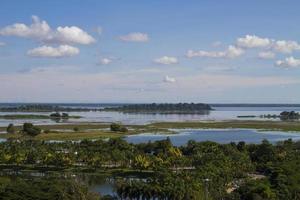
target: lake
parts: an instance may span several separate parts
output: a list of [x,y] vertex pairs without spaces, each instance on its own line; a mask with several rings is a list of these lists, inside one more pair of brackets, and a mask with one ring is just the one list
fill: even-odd
[[243,141],[247,143],[260,143],[264,138],[271,142],[276,143],[277,141],[288,140],[286,139],[300,140],[300,133],[296,132],[291,132],[269,131],[263,131],[248,129],[186,129],[180,130],[175,130],[179,132],[176,134],[155,134],[147,133],[135,135],[126,136],[126,140],[131,143],[144,143],[150,141],[154,141],[166,139],[168,136],[173,144],[174,145],[179,146],[184,145],[190,140],[194,140],[198,142],[205,141],[212,141],[220,143],[226,143]]
[[[145,124],[153,122],[158,122],[163,121],[163,122],[186,121],[200,121],[223,120],[265,120],[280,120],[278,119],[269,119],[257,117],[255,118],[239,118],[236,116],[247,115],[253,115],[258,116],[266,114],[274,114],[278,115],[281,111],[295,111],[300,112],[300,106],[288,106],[290,107],[282,106],[278,107],[278,106],[271,107],[269,106],[263,107],[259,106],[255,107],[251,106],[252,107],[231,107],[225,106],[223,107],[219,106],[217,107],[212,107],[216,110],[211,111],[207,114],[141,114],[131,113],[109,112],[69,112],[70,115],[78,115],[84,117],[79,119],[71,119],[59,123],[66,123],[89,122],[121,122],[125,124]],[[16,125],[20,125],[25,122],[29,122],[40,125],[43,124],[53,124],[58,123],[50,119],[46,119],[24,120],[14,120],[0,119],[0,126],[6,126],[10,123],[14,123]],[[37,114],[37,113],[27,112],[0,112],[0,115],[19,114]],[[48,115],[51,113],[38,113],[43,114]],[[81,107],[85,107],[83,104]]]

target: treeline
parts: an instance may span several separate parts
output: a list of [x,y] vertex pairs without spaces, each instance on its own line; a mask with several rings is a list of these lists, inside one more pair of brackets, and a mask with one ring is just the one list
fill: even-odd
[[[58,131],[47,129],[42,129],[37,126],[36,126],[31,123],[25,122],[22,127],[15,127],[14,124],[11,123],[7,126],[6,131],[7,133],[12,134],[21,134],[24,136],[31,136],[33,137],[39,135],[37,134],[45,133],[56,132]],[[129,131],[127,127],[120,123],[111,123],[110,127],[110,131],[114,132],[118,132],[125,133]],[[73,131],[78,132],[79,130],[79,128],[74,126]],[[58,118],[59,120],[65,118]]]
[[293,111],[284,111],[282,112],[278,115],[275,114],[271,115],[272,114],[262,115],[259,117],[263,118],[279,118],[284,121],[289,120],[296,120],[300,119],[300,113]]
[[135,170],[152,174],[142,179],[123,178],[117,181],[117,193],[121,199],[150,199],[179,200],[192,199],[199,200],[203,199],[252,200],[256,199],[275,200],[287,199],[285,200],[300,199],[300,143],[289,140],[274,145],[265,140],[260,144],[247,144],[243,142],[226,144],[220,144],[213,142],[201,142],[189,141],[186,146],[177,147],[172,145],[169,139],[141,144],[130,144],[121,139],[111,139],[107,141],[100,140],[96,141],[82,141],[78,143],[67,142],[59,143],[49,143],[38,141],[9,141],[0,143],[0,163],[2,168],[19,168],[28,166],[46,169],[50,168],[76,170],[82,169],[93,171],[115,168],[122,170]]
[[98,111],[99,109],[84,108],[66,107],[57,105],[45,104],[24,104],[26,105],[21,105],[5,107],[0,107],[0,112],[72,112],[91,111]]
[[130,104],[117,107],[110,107],[104,108],[105,111],[109,111],[130,112],[136,112],[155,113],[192,113],[203,112],[212,110],[212,109],[209,104],[197,103],[181,103],[173,104],[169,103],[159,104],[154,103],[150,104]]
[[236,103],[231,103],[223,104],[219,103],[221,104],[209,104],[213,107],[300,107],[300,104],[262,104],[248,103],[250,104],[244,103],[240,104],[238,103],[234,104]]
[[67,113],[63,113],[55,112],[56,113],[52,113],[49,115],[25,114],[16,114],[0,115],[0,119],[8,119],[12,120],[21,119],[56,119],[54,120],[63,119],[71,119],[69,118],[76,119],[81,118],[81,116],[71,116]]

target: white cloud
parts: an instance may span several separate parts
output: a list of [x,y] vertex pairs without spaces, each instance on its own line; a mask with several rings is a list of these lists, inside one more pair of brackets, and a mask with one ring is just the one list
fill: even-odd
[[0,46],[5,46],[6,44],[7,43],[1,42],[0,41]]
[[300,50],[300,44],[298,44],[298,42],[290,40],[276,40],[268,38],[262,38],[255,35],[247,35],[244,37],[238,38],[236,42],[236,44],[238,47],[245,48],[265,48],[270,49],[283,53],[291,53],[296,50]]
[[100,64],[103,65],[107,65],[111,63],[112,63],[113,59],[109,58],[103,58],[101,59],[100,60]]
[[56,30],[52,30],[46,21],[42,21],[36,16],[32,16],[32,24],[28,26],[22,23],[16,23],[12,25],[7,26],[1,29],[0,30],[0,35],[9,36],[14,36],[33,39],[47,43],[70,44],[90,44],[96,41],[95,39],[87,33],[78,27],[74,26],[67,26],[63,27],[59,26]]
[[271,40],[267,38],[262,38],[255,35],[246,35],[245,37],[239,38],[237,39],[236,43],[238,47],[245,48],[252,48],[263,47],[267,47],[271,44]]
[[168,65],[172,64],[176,64],[178,63],[178,59],[176,57],[172,57],[164,56],[163,57],[155,59],[154,62],[160,64]]
[[68,57],[73,56],[79,54],[79,49],[75,47],[67,45],[61,45],[57,47],[45,46],[38,47],[28,51],[27,54],[28,56],[35,57],[46,57],[53,58]]
[[172,83],[176,82],[176,79],[167,75],[164,77],[164,82],[168,83]]
[[45,37],[44,41],[48,42],[64,44],[81,44],[86,45],[95,42],[95,39],[91,36],[81,29],[75,26],[70,26],[72,27],[65,26],[67,27],[59,27],[46,38]]
[[197,51],[189,50],[186,55],[188,58],[197,57],[202,57],[219,58],[233,58],[241,56],[244,52],[244,50],[240,48],[230,45],[227,50],[223,51]]
[[276,63],[275,64],[280,67],[289,68],[300,67],[300,59],[296,59],[293,57],[288,57],[286,58],[284,59],[286,60],[280,60],[276,61]]
[[300,50],[300,46],[296,41],[292,41],[278,40],[280,41],[275,41],[272,47],[273,49],[282,53],[291,53],[296,50]]
[[259,52],[258,57],[262,59],[272,59],[276,56],[275,55],[273,52],[269,51],[262,51],[264,52]]
[[46,21],[42,21],[36,16],[32,16],[32,21],[33,23],[29,26],[26,25],[21,23],[16,23],[12,25],[7,26],[1,29],[0,30],[0,34],[6,36],[14,36],[28,38],[35,38],[39,39],[47,37],[51,30],[50,26],[48,25]]
[[135,32],[134,33],[130,33],[126,35],[120,36],[120,38],[119,36],[120,40],[130,42],[147,42],[149,39],[148,34],[145,33]]

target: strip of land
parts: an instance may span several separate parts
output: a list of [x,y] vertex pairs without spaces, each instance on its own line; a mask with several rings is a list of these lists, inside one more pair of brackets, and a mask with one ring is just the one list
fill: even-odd
[[56,117],[49,115],[43,115],[27,114],[13,114],[9,115],[0,115],[0,119],[7,119],[11,120],[24,119],[78,119],[82,117],[80,116],[70,116],[63,118],[65,117]]
[[300,122],[298,121],[265,121],[251,120],[247,121],[235,120],[231,120],[229,121],[223,121],[201,122],[162,122],[150,124],[149,123],[148,127],[163,128],[179,128],[177,129],[184,128],[236,128],[257,129],[260,129],[274,131],[300,131]]
[[[127,132],[110,131],[110,123],[86,123],[66,124],[44,125],[37,125],[41,129],[45,131],[37,136],[32,137],[19,133],[22,129],[22,126],[15,126],[16,133],[12,134],[4,133],[0,134],[0,138],[24,139],[47,140],[72,140],[95,139],[111,138],[122,137],[129,135],[144,133],[156,133],[165,134],[177,133],[169,129],[211,129],[209,128],[218,129],[243,128],[244,129],[257,129],[269,131],[291,131],[300,132],[300,122],[272,121],[241,121],[235,120],[237,121],[201,122],[164,122],[154,123],[146,125],[125,125],[129,131]],[[6,131],[6,127],[0,127],[0,131],[4,132]]]

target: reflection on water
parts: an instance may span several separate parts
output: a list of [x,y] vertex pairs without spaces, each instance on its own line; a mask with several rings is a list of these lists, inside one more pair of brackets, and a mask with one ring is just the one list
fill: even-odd
[[[76,119],[70,119],[66,121],[60,121],[60,123],[92,122],[112,122],[119,121],[125,124],[144,124],[153,122],[164,121],[183,121],[216,120],[229,120],[233,119],[242,120],[246,120],[249,118],[237,118],[237,116],[253,115],[258,116],[266,114],[274,114],[278,115],[281,111],[300,111],[300,107],[216,107],[215,110],[202,114],[197,113],[193,114],[139,114],[131,113],[109,112],[69,112],[69,115],[80,116],[84,118]],[[46,119],[12,120],[0,119],[0,126],[6,126],[12,122],[17,125],[23,124],[25,122],[30,122],[36,124],[52,124],[57,123],[50,119]],[[38,114],[33,112],[24,113],[16,112],[12,113],[6,112],[0,112],[0,115],[19,114]],[[258,118],[250,118],[257,120],[279,120],[277,119],[265,119],[257,117]],[[52,113],[42,113],[48,115]]]

